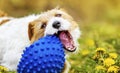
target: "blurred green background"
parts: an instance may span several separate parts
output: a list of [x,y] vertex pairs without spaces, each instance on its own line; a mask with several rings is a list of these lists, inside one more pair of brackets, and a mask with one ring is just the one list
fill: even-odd
[[[69,73],[120,73],[120,31],[120,0],[0,0],[0,9],[7,13],[8,13],[9,16],[20,17],[35,13],[36,14],[52,9],[58,6],[65,9],[74,19],[74,20],[78,22],[79,25],[82,32],[81,38],[78,40],[80,44],[80,50],[75,54],[71,54],[70,58],[68,58],[68,59],[71,64],[71,69]],[[104,61],[108,58],[110,58],[115,61],[115,64],[111,65],[110,67],[106,67],[104,64]],[[97,50],[97,48],[102,48],[106,51],[105,52],[104,54],[98,54],[97,55],[96,50],[99,51],[104,51],[102,50]],[[116,58],[111,58],[110,53],[114,53],[118,55],[117,56]],[[107,63],[109,64],[110,62],[108,61]],[[118,68],[113,68],[113,67],[117,67]],[[9,73],[14,73],[12,72],[11,72]],[[102,57],[102,61],[101,59]]]

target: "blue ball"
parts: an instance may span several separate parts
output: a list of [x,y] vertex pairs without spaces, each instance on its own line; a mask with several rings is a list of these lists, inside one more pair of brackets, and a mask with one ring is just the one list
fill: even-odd
[[27,48],[23,51],[22,58],[21,57],[20,61],[18,65],[17,72],[20,73],[61,73],[62,70],[64,66],[65,60],[65,55],[62,43],[61,43],[59,38],[54,35],[50,35],[45,37],[39,39],[39,40],[36,41],[28,47],[25,47]]

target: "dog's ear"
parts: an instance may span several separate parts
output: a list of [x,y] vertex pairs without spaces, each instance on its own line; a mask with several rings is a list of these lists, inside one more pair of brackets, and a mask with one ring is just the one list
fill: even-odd
[[28,32],[29,40],[31,40],[33,36],[34,31],[33,27],[33,23],[31,21],[28,26]]

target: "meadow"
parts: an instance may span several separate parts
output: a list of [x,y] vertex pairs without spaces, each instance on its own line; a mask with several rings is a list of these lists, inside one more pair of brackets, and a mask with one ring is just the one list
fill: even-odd
[[78,40],[80,44],[80,49],[77,54],[72,54],[70,58],[69,59],[72,65],[71,71],[68,73],[120,73],[120,54],[119,56],[120,52],[120,29],[119,31],[120,26],[118,25],[112,24],[104,22],[99,22],[101,23],[92,23],[91,25],[87,24],[86,26],[82,27],[82,32],[83,30],[81,38]]
[[[33,13],[37,14],[41,12],[48,11],[46,10],[52,9],[58,6],[65,9],[69,14],[73,16],[74,20],[78,22],[80,29],[82,33],[81,36],[78,41],[80,45],[79,45],[78,49],[79,49],[77,52],[70,54],[69,58],[67,58],[69,61],[71,65],[71,69],[70,69],[69,73],[120,73],[120,0],[74,0],[74,3],[73,0],[51,0],[53,1],[47,0],[30,0],[32,1],[26,0],[0,0],[0,10],[2,10],[6,12],[9,16],[18,17],[25,16],[29,14],[33,14]],[[0,67],[0,73],[17,73],[13,71],[9,72],[8,72],[6,68],[2,67]]]

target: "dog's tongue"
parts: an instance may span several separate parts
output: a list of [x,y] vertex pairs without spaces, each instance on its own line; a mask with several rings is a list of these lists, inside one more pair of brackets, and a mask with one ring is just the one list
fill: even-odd
[[67,31],[62,31],[59,33],[59,37],[66,50],[70,51],[71,52],[75,51],[76,49],[75,45],[74,47],[74,42],[72,37],[70,33]]

